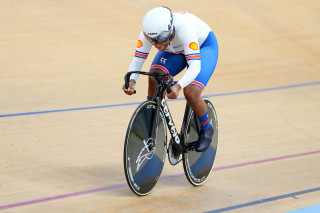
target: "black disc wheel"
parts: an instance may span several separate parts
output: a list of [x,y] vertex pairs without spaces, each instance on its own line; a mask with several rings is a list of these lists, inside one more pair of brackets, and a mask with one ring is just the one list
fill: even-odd
[[124,169],[127,182],[131,190],[137,195],[142,196],[149,194],[158,181],[160,177],[164,164],[166,153],[166,144],[167,137],[165,119],[161,109],[158,115],[157,129],[156,138],[151,138],[152,126],[156,111],[156,103],[152,101],[146,101],[139,106],[134,113],[129,123],[126,135],[124,147]]
[[[216,154],[218,139],[218,124],[216,112],[213,105],[209,99],[206,98],[204,99],[208,109],[208,115],[210,124],[214,127],[214,133],[210,147],[206,151],[202,152],[190,151],[183,154],[183,165],[186,177],[191,184],[195,186],[199,186],[203,184],[207,179],[212,170],[212,169]],[[187,119],[187,123],[185,132],[186,138],[186,144],[198,141],[201,129],[201,125],[199,120],[195,114],[191,111],[189,118]]]

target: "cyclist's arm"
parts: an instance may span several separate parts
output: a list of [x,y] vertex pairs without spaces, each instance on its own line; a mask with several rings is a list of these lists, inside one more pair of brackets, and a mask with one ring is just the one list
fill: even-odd
[[188,68],[184,75],[183,76],[178,82],[180,85],[182,89],[191,83],[197,76],[200,72],[201,68],[200,51],[200,47],[197,35],[196,34],[193,29],[187,28],[185,28],[183,33],[182,36],[181,41],[183,41],[185,57],[188,64]]
[[[144,63],[147,58],[149,53],[152,46],[152,43],[146,40],[146,39],[143,34],[143,32],[141,32],[139,36],[139,37],[135,53],[134,57],[129,67],[129,71],[140,71]],[[132,74],[129,80],[134,79],[136,82],[139,76],[138,74]]]

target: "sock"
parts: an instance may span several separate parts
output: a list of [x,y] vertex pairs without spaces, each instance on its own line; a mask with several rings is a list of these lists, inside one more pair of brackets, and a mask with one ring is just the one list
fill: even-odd
[[201,125],[201,129],[203,130],[207,130],[210,126],[209,120],[208,117],[208,112],[205,112],[207,113],[203,116],[199,117],[199,118]]

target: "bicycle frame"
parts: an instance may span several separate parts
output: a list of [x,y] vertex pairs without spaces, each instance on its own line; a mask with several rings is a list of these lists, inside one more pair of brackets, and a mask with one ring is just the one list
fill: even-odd
[[152,132],[151,138],[154,138],[156,141],[157,135],[157,125],[160,109],[163,111],[167,126],[175,144],[175,146],[179,152],[179,153],[183,153],[184,149],[184,142],[181,137],[182,135],[181,133],[179,134],[172,117],[170,112],[166,101],[165,98],[164,91],[168,88],[164,88],[163,85],[162,79],[156,79],[156,80],[161,82],[157,82],[156,90],[154,98],[152,100],[156,102],[156,108],[155,115],[158,115],[153,119]]
[[[125,79],[127,89],[127,87],[131,73],[135,73],[152,76],[157,82],[155,94],[152,100],[156,102],[156,106],[155,115],[157,115],[153,118],[153,122],[151,128],[151,133],[150,138],[153,138],[156,142],[157,134],[157,124],[159,119],[159,115],[160,109],[164,112],[166,123],[174,142],[175,147],[180,154],[184,152],[185,148],[184,141],[185,137],[183,131],[185,127],[185,122],[188,117],[190,112],[190,108],[188,104],[187,104],[185,113],[185,117],[182,126],[181,131],[179,134],[173,120],[167,104],[165,98],[164,92],[167,90],[167,92],[171,91],[171,84],[173,80],[172,76],[169,74],[163,74],[148,72],[134,71],[126,74]],[[162,78],[165,77],[169,77],[170,80],[167,81]]]
[[[160,115],[159,114],[160,107],[164,113],[167,126],[169,130],[174,142],[173,144],[178,152],[179,154],[186,153],[190,151],[194,151],[197,144],[197,141],[191,142],[186,145],[185,143],[186,135],[185,137],[187,121],[192,111],[189,104],[187,102],[186,104],[184,116],[183,121],[180,132],[179,134],[176,127],[174,123],[170,112],[166,102],[165,98],[155,97],[157,105],[156,111],[156,115]],[[153,126],[151,138],[155,138],[155,141],[157,136],[156,134],[157,130],[156,127],[158,126],[153,124]],[[158,122],[158,116],[156,116],[153,120],[154,122]],[[198,129],[202,128],[196,124]]]

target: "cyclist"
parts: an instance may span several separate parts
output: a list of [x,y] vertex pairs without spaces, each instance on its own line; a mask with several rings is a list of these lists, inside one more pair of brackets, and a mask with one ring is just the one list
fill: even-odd
[[[176,99],[182,89],[185,97],[192,109],[199,118],[201,122],[201,131],[199,140],[195,150],[201,152],[206,150],[210,145],[214,131],[208,119],[208,111],[205,103],[201,96],[201,94],[215,69],[218,57],[218,46],[216,38],[209,26],[203,21],[194,15],[190,13],[182,11],[172,11],[166,7],[158,7],[151,10],[145,15],[142,25],[142,31],[139,37],[134,58],[129,67],[129,71],[137,71],[141,69],[149,53],[152,46],[156,47],[159,50],[155,57],[149,71],[169,73],[174,76],[181,72],[186,67],[188,68],[180,80],[172,86],[171,93],[166,95],[170,99]],[[126,94],[130,95],[134,94],[135,85],[138,78],[138,74],[132,74],[130,80],[128,90],[123,85],[123,90]],[[149,77],[148,99],[152,98],[155,92],[156,81]]]

